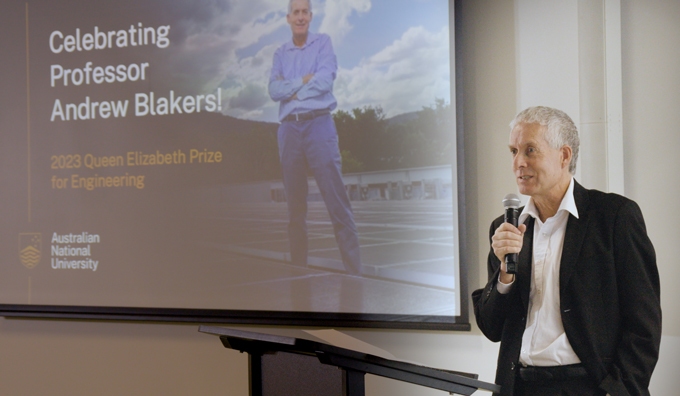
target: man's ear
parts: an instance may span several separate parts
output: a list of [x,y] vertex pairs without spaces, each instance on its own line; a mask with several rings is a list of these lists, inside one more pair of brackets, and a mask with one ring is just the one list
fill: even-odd
[[564,145],[560,150],[561,151],[562,159],[562,167],[568,167],[571,162],[573,154],[572,148],[568,145]]

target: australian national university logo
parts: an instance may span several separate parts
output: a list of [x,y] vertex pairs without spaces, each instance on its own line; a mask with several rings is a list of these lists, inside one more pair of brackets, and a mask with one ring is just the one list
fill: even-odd
[[31,269],[39,264],[41,257],[42,238],[40,233],[19,233],[19,255],[21,262],[26,268]]

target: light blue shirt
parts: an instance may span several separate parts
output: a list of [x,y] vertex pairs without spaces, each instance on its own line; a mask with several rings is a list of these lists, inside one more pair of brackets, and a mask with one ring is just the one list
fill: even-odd
[[[337,71],[337,60],[332,47],[329,35],[309,33],[305,44],[301,47],[295,46],[292,39],[277,49],[273,58],[273,65],[269,81],[269,95],[275,102],[280,102],[279,117],[280,121],[290,114],[303,113],[315,110],[327,109],[332,110],[338,105],[332,93],[333,84]],[[313,78],[304,85],[302,79],[306,74],[314,74]],[[294,95],[298,95],[296,99],[291,99]]]

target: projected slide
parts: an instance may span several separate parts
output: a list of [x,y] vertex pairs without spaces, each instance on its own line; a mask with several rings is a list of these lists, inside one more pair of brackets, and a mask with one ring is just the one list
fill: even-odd
[[331,89],[336,103],[330,114],[337,130],[344,188],[352,208],[359,240],[361,264],[358,274],[346,270],[323,193],[311,170],[307,175],[307,262],[301,265],[291,258],[288,205],[278,137],[280,103],[273,100],[268,89],[276,50],[292,39],[287,0],[47,0],[25,1],[7,0],[0,3],[0,229],[0,304],[32,306],[162,308],[238,311],[274,311],[316,314],[333,313],[455,317],[460,312],[459,297],[456,155],[449,2],[445,0],[411,1],[377,0],[349,1],[312,1],[310,32],[327,34],[338,63]]

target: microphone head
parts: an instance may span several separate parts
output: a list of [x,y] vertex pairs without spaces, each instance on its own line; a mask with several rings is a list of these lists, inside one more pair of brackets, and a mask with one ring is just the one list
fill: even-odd
[[505,208],[518,208],[521,204],[521,202],[519,198],[516,194],[507,194],[502,201]]

